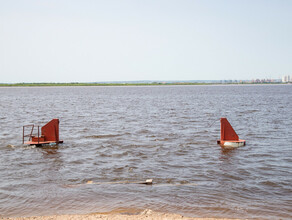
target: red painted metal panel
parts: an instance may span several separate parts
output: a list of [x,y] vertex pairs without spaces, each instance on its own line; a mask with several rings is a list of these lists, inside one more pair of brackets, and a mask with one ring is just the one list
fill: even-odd
[[45,137],[45,141],[52,141],[58,143],[59,143],[59,119],[53,119],[41,128],[41,135]]
[[221,141],[238,141],[239,139],[238,135],[236,133],[228,121],[227,118],[221,118]]

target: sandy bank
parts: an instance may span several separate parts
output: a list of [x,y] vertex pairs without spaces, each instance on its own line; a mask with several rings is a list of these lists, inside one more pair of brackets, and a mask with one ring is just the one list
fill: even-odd
[[157,212],[150,210],[144,210],[144,211],[138,214],[131,215],[118,213],[99,214],[99,213],[80,215],[63,215],[43,216],[25,217],[9,218],[5,218],[8,220],[54,220],[52,219],[61,220],[75,220],[79,219],[86,220],[94,220],[98,219],[105,220],[155,220],[220,220],[228,220],[225,218],[195,218],[185,217],[181,215],[169,213],[165,213]]

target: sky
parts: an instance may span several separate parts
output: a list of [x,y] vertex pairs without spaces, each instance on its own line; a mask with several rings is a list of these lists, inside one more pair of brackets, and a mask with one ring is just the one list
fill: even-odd
[[24,0],[0,0],[0,83],[37,82],[94,82],[117,81],[156,80],[239,80],[261,78],[280,78],[284,75],[292,75],[292,0],[286,0]]

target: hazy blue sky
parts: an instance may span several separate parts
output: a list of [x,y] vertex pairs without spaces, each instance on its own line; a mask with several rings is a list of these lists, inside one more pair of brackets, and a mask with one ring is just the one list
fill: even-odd
[[292,74],[292,0],[142,0],[8,0],[0,0],[0,82],[82,82],[136,80],[193,80],[226,79],[279,78],[285,74]]

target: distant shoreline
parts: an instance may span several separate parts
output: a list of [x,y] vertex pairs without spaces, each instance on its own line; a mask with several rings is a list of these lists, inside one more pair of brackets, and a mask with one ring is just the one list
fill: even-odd
[[154,82],[152,83],[0,83],[0,87],[43,87],[64,86],[113,86],[155,86],[176,85],[276,85],[274,84],[280,85],[284,85],[289,83],[281,83],[277,82],[273,83],[245,83],[247,82],[239,83],[199,83],[193,82],[195,83],[189,82],[176,82],[170,83]]

